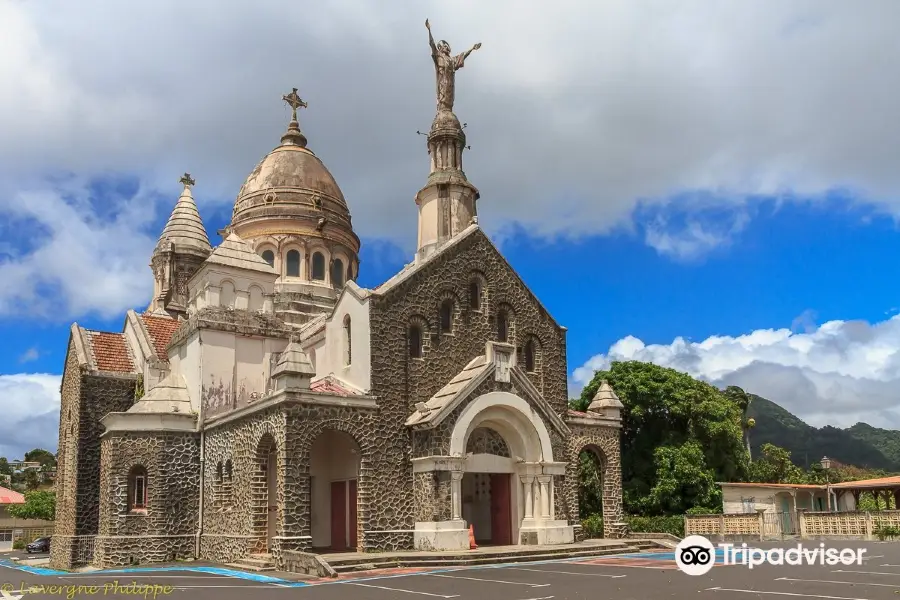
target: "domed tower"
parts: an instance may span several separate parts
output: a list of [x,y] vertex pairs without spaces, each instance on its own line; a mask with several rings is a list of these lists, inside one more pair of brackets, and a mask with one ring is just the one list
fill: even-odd
[[307,139],[300,129],[297,117],[297,109],[307,107],[294,90],[282,98],[292,109],[291,120],[280,144],[260,162],[247,178],[237,197],[229,229],[251,245],[277,272],[275,310],[287,323],[298,325],[332,308],[346,281],[356,278],[358,273],[360,241],[352,228],[350,211],[339,187],[331,174],[319,158],[307,146]]
[[176,204],[153,252],[150,265],[154,275],[154,293],[147,312],[166,313],[174,317],[186,315],[188,301],[187,282],[199,268],[212,251],[208,237],[191,190],[196,181],[186,172],[180,181],[185,186]]

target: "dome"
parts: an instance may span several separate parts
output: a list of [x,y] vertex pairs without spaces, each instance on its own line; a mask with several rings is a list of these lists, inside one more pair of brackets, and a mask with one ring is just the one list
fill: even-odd
[[300,130],[297,121],[292,120],[278,147],[265,156],[246,179],[238,194],[234,207],[231,227],[240,237],[247,239],[281,234],[325,238],[349,247],[355,253],[359,251],[359,240],[352,229],[350,213],[342,192],[332,175],[320,159],[306,146],[307,140]]

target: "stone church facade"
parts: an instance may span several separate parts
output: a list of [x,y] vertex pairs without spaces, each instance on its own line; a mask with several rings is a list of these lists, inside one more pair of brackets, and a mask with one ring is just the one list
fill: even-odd
[[382,285],[370,290],[357,285],[359,244],[342,191],[301,132],[296,113],[305,106],[295,92],[284,97],[294,112],[279,145],[256,166],[240,191],[222,243],[212,248],[193,197],[194,182],[189,176],[150,260],[155,292],[146,312],[127,312],[122,332],[99,332],[72,325],[62,384],[59,441],[57,522],[50,564],[59,569],[85,564],[107,567],[190,558],[230,562],[253,555],[269,555],[279,569],[292,554],[326,551],[466,550],[470,525],[479,544],[568,544],[579,539],[578,458],[588,448],[602,459],[605,534],[621,536],[620,403],[606,384],[585,414],[567,408],[566,328],[557,324],[478,226],[475,207],[480,194],[462,172],[463,129],[453,112],[440,104],[428,140],[432,171],[418,195],[419,241],[415,259]]

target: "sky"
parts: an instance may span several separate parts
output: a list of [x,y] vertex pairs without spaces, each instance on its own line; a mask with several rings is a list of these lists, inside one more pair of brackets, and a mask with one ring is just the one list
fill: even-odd
[[434,75],[423,21],[429,17],[436,39],[448,39],[455,53],[482,42],[457,75],[456,113],[467,126],[466,174],[480,190],[479,222],[558,321],[568,328],[568,372],[571,396],[612,360],[643,360],[684,371],[719,386],[739,385],[784,406],[813,425],[900,427],[900,296],[895,257],[900,255],[900,128],[899,39],[894,30],[900,11],[897,1],[701,0],[382,2],[338,0],[301,6],[265,0],[231,2],[0,0],[0,409],[0,456],[17,457],[33,447],[56,449],[60,379],[70,324],[121,332],[125,310],[146,308],[152,291],[149,255],[179,192],[182,172],[196,178],[195,196],[211,238],[227,223],[238,188],[259,160],[277,144],[291,113],[280,98],[295,86],[309,106],[299,116],[310,146],[332,171],[350,205],[355,230],[363,240],[359,284],[377,286],[411,259],[416,237],[415,193],[426,182],[428,159],[420,131],[429,127],[435,108]]

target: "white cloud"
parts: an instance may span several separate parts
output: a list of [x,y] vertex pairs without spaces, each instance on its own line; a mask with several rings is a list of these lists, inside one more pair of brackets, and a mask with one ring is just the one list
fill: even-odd
[[[467,175],[482,190],[481,223],[496,231],[515,221],[537,236],[600,234],[629,223],[636,205],[657,205],[676,194],[704,189],[724,204],[740,203],[747,194],[790,191],[815,197],[838,185],[853,189],[897,212],[900,175],[894,164],[900,142],[900,120],[894,118],[900,94],[891,70],[900,58],[900,39],[894,32],[900,9],[894,0],[859,3],[805,0],[731,3],[726,7],[701,0],[514,2],[424,2],[413,12],[401,4],[337,1],[290,8],[276,1],[47,1],[0,3],[0,189],[19,197],[30,191],[29,178],[70,173],[86,178],[111,173],[135,174],[148,195],[160,191],[174,202],[179,174],[188,169],[197,179],[196,195],[205,216],[213,204],[228,205],[257,161],[275,145],[289,115],[279,98],[295,85],[309,103],[300,120],[313,148],[331,169],[349,200],[358,234],[413,243],[416,217],[412,196],[426,180],[428,160],[419,130],[427,128],[434,113],[434,78],[423,21],[428,15],[438,38],[447,38],[457,52],[479,40],[484,44],[458,75],[457,113],[468,126]],[[684,230],[654,220],[646,231],[646,242],[668,256],[693,257],[730,240],[733,230],[690,219]],[[119,310],[138,296],[102,283],[91,293],[70,299],[71,309]],[[81,251],[132,287],[132,276],[149,258],[125,247],[121,257]],[[22,282],[39,275],[39,259],[24,255],[6,271]],[[104,243],[119,240],[127,224],[92,222]],[[0,244],[0,259],[17,251]]]
[[34,346],[25,351],[19,358],[19,362],[22,363],[30,362],[36,360],[40,357],[40,353]]
[[9,234],[34,245],[32,250],[10,257],[0,257],[0,314],[30,313],[53,319],[64,319],[90,313],[106,317],[118,315],[125,309],[148,303],[154,281],[148,264],[156,236],[143,231],[154,216],[153,201],[142,191],[130,199],[111,195],[103,207],[92,202],[91,191],[85,183],[70,181],[63,184],[37,186],[15,193],[0,196],[0,216],[7,219]]
[[801,320],[806,331],[797,333],[787,329],[758,330],[742,336],[714,336],[700,342],[692,342],[679,337],[667,345],[647,345],[631,335],[613,344],[606,353],[594,356],[572,373],[572,392],[579,390],[591,379],[595,370],[606,369],[612,360],[638,360],[676,369],[719,386],[737,385],[750,392],[772,400],[813,425],[849,426],[861,420],[875,426],[900,428],[900,315],[873,325],[863,321],[829,321],[818,327],[810,326],[810,314],[806,313]]
[[57,450],[60,400],[60,376],[48,374],[14,374],[0,376],[0,402],[4,416],[0,423],[0,455],[11,459],[24,457],[24,453],[36,448],[43,448],[53,452]]

